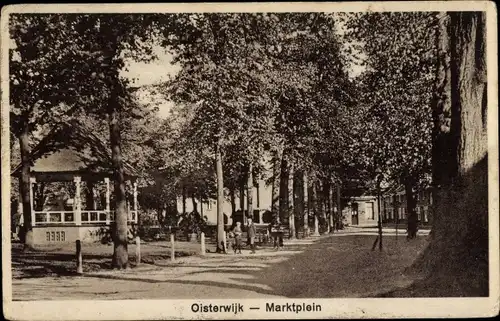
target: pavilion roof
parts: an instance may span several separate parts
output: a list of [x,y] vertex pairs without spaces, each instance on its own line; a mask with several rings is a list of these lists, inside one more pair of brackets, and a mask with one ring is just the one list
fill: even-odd
[[[107,176],[111,176],[113,172],[111,165],[111,155],[109,144],[86,128],[84,125],[77,121],[63,122],[51,130],[32,150],[30,157],[32,163],[31,172],[37,176],[45,174],[49,175],[57,176],[61,174],[74,174]],[[138,176],[137,172],[131,165],[124,161],[123,164],[126,176],[130,177],[134,177]],[[21,164],[18,164],[12,174],[14,176],[20,176]]]

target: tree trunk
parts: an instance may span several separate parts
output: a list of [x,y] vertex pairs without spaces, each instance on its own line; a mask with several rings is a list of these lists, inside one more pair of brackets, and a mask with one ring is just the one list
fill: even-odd
[[[451,58],[449,66],[441,64],[440,69],[450,87],[444,86],[438,82],[438,90],[442,90],[444,97],[451,97],[450,101],[435,99],[433,107],[435,116],[445,115],[451,118],[450,127],[440,126],[439,122],[435,122],[433,146],[450,150],[446,155],[433,154],[433,176],[436,181],[434,200],[432,238],[429,246],[415,266],[428,272],[430,281],[449,291],[459,288],[461,296],[488,296],[488,174],[486,132],[486,106],[485,25],[486,19],[485,12],[450,12],[441,23],[449,23],[449,27],[442,24],[439,43],[442,51],[448,43]],[[441,135],[450,138],[442,142],[438,142]],[[450,107],[447,114],[443,112],[443,105]]]
[[383,235],[382,224],[381,205],[380,206],[381,198],[381,178],[377,178],[377,202],[378,230],[378,239],[379,251],[382,251],[383,247]]
[[230,190],[231,208],[233,220],[234,220],[236,211],[235,189],[233,188],[230,189]]
[[329,183],[328,186],[328,201],[327,199],[329,216],[330,233],[333,233],[335,228],[335,222],[336,222],[334,209],[333,196],[333,187],[331,183]]
[[245,176],[242,171],[240,178],[240,182],[239,186],[240,192],[239,200],[240,204],[240,208],[242,215],[242,225],[246,225],[245,203]]
[[303,176],[303,202],[302,202],[304,210],[303,216],[304,232],[304,237],[308,237],[309,235],[309,214],[310,208],[309,204],[308,189],[309,185],[307,172],[304,169]]
[[23,219],[24,251],[29,251],[33,249],[34,245],[33,234],[31,205],[30,188],[30,154],[31,152],[29,144],[29,133],[28,128],[26,125],[19,137],[20,149],[22,166],[21,168],[20,189],[23,212]]
[[418,229],[418,219],[416,211],[416,203],[415,196],[413,190],[415,184],[413,178],[406,178],[404,181],[406,200],[406,207],[408,215],[407,230],[407,235],[408,239],[415,239]]
[[293,180],[294,205],[295,221],[296,221],[295,228],[297,239],[299,236],[299,230],[302,229],[303,231],[303,217],[304,213],[303,198],[303,184],[302,180],[303,178],[303,173],[299,170],[294,171]]
[[445,19],[449,19],[446,13],[441,13],[439,18],[441,22],[436,31],[436,42],[438,63],[436,69],[436,79],[433,100],[433,110],[432,112],[434,125],[433,130],[432,160],[432,178],[433,184],[437,186],[449,184],[452,176],[454,159],[452,151],[449,147],[453,144],[450,131],[451,119],[450,78],[450,53],[448,24]]
[[186,214],[187,204],[187,193],[185,185],[183,183],[182,190],[182,214]]
[[337,185],[336,194],[336,204],[337,208],[336,219],[336,229],[343,228],[342,208],[341,197],[341,185],[339,184]]
[[193,212],[196,213],[198,213],[198,204],[195,197],[194,192],[191,196],[193,208]]
[[278,203],[279,197],[279,181],[278,183],[279,175],[278,169],[279,167],[278,162],[278,158],[273,161],[273,167],[272,188],[272,201],[271,212],[272,210],[273,217],[278,217],[279,213],[279,205],[278,207],[279,201]]
[[331,198],[331,185],[330,183],[325,181],[324,186],[323,192],[324,196],[325,211],[327,220],[326,225],[327,223],[327,233],[332,233],[333,231],[333,212]]
[[315,181],[312,185],[311,190],[311,196],[310,200],[311,206],[314,216],[314,231],[313,235],[318,236],[319,234],[319,222],[318,217],[319,215],[318,204],[317,185]]
[[128,231],[125,186],[125,181],[124,170],[122,160],[120,125],[119,114],[116,106],[118,97],[111,97],[110,105],[109,118],[110,139],[112,155],[112,163],[114,171],[114,185],[115,201],[116,205],[115,210],[114,235],[113,240],[114,246],[114,250],[112,262],[112,266],[119,269],[128,267],[127,235]]
[[247,201],[248,217],[253,219],[254,221],[253,212],[253,165],[250,161],[248,168],[247,183]]
[[224,195],[223,174],[222,161],[222,157],[220,147],[216,146],[216,165],[217,187],[217,253],[221,253],[225,252],[225,238],[224,215],[223,211]]
[[157,210],[157,219],[160,226],[163,226],[164,218],[165,216],[166,218],[167,206],[167,205],[168,204],[164,203],[160,205]]
[[289,174],[288,163],[285,153],[282,154],[280,173],[279,197],[279,218],[280,222],[284,223],[286,218],[288,218],[288,178]]
[[295,215],[294,210],[295,212],[294,203],[294,183],[293,185],[294,179],[294,175],[292,167],[290,166],[289,172],[288,187],[288,201],[289,223],[289,238],[294,240],[295,236]]

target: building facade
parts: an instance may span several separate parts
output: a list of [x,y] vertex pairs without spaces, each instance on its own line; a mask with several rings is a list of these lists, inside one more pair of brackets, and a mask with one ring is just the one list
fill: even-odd
[[376,225],[378,221],[378,214],[377,197],[369,195],[363,195],[365,196],[353,197],[347,201],[347,206],[344,208],[343,213],[346,220],[346,225],[359,226],[369,226]]
[[[257,184],[253,187],[253,219],[256,224],[264,224],[266,220],[264,216],[265,212],[271,210],[272,204],[272,186],[267,186],[264,180],[259,180]],[[213,225],[217,224],[217,201],[212,199],[201,201],[198,199],[187,198],[185,206],[186,212],[189,213],[194,210],[194,203],[196,203],[197,209],[200,214],[206,218],[209,225]],[[223,212],[225,216],[225,220],[226,224],[231,225],[237,221],[243,222],[243,218],[241,204],[243,204],[243,209],[245,212],[245,217],[248,217],[247,212],[248,207],[246,194],[246,190],[243,201],[244,202],[240,202],[240,197],[237,192],[235,198],[235,210],[234,216],[231,202],[226,196],[223,206]],[[177,212],[182,214],[184,205],[183,202],[182,197],[178,197],[177,202]]]
[[[408,215],[406,205],[407,207],[407,199],[404,187],[400,186],[384,194],[381,200],[381,209],[383,222],[395,223],[398,222],[407,222]],[[432,192],[430,188],[426,188],[426,189],[419,191],[415,194],[417,218],[420,224],[429,224],[430,220],[433,202],[432,196]]]
[[[370,226],[377,225],[378,221],[378,210],[377,197],[372,195],[365,195],[357,197],[353,197],[345,201],[347,205],[343,211],[346,218],[346,224],[354,226]],[[381,196],[380,209],[382,219],[382,223],[406,223],[408,216],[406,205],[406,195],[404,187],[398,186],[399,187],[387,189]],[[420,224],[430,224],[430,220],[433,201],[431,189],[428,188],[415,194],[417,218]]]

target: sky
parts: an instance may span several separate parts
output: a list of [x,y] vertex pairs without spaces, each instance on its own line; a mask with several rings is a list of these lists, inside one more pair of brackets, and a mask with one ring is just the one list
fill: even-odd
[[[154,49],[158,55],[158,59],[149,63],[141,62],[129,62],[128,71],[123,71],[121,74],[131,80],[134,87],[138,87],[159,84],[167,80],[179,71],[179,67],[171,64],[172,59],[172,55],[165,52],[162,48],[158,47]],[[167,118],[172,107],[173,107],[173,103],[169,101],[164,101],[158,105],[159,110],[158,113],[159,117],[163,118]],[[351,65],[349,69],[351,78],[358,75],[363,71],[363,67],[356,65]],[[147,91],[142,91],[145,93],[140,95],[140,101],[144,103],[148,103],[153,101],[155,97],[148,94]],[[156,97],[159,100],[163,98]]]
[[[128,71],[123,70],[121,75],[129,79],[134,87],[139,87],[158,84],[166,81],[173,76],[179,71],[179,67],[175,65],[172,65],[172,56],[170,53],[166,52],[164,48],[158,46],[153,49],[158,57],[159,58],[151,62],[141,62],[129,61],[127,67]],[[167,118],[170,110],[173,104],[169,101],[166,101],[158,105],[159,110],[158,115],[162,118]],[[144,93],[140,95],[140,101],[146,103],[151,102],[156,98],[146,93],[148,91],[143,91]]]
[[[146,86],[160,83],[166,81],[180,70],[180,66],[172,65],[172,55],[163,48],[159,46],[157,46],[153,49],[159,59],[147,63],[130,61],[128,64],[128,71],[123,71],[121,74],[131,80],[134,87]],[[169,101],[162,102],[163,97],[153,97],[147,93],[145,89],[140,96],[140,101],[146,103],[151,102],[156,98],[156,102],[160,102],[158,106],[159,110],[158,115],[162,118],[167,118],[172,107],[173,107],[173,103]],[[352,78],[363,72],[364,68],[358,64],[352,63],[348,68],[349,74]],[[344,31],[342,22],[341,24],[336,26],[336,30],[339,35],[343,35]],[[358,51],[357,55],[361,55]],[[345,44],[347,47],[349,44]]]

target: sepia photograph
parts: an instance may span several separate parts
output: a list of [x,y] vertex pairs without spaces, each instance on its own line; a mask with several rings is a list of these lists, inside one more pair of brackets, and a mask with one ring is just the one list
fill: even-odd
[[40,5],[8,6],[2,9],[2,263],[4,315],[11,320],[128,319],[320,318],[465,317],[493,316],[499,314],[498,127],[496,6],[489,2],[360,3],[286,3],[106,5]]

